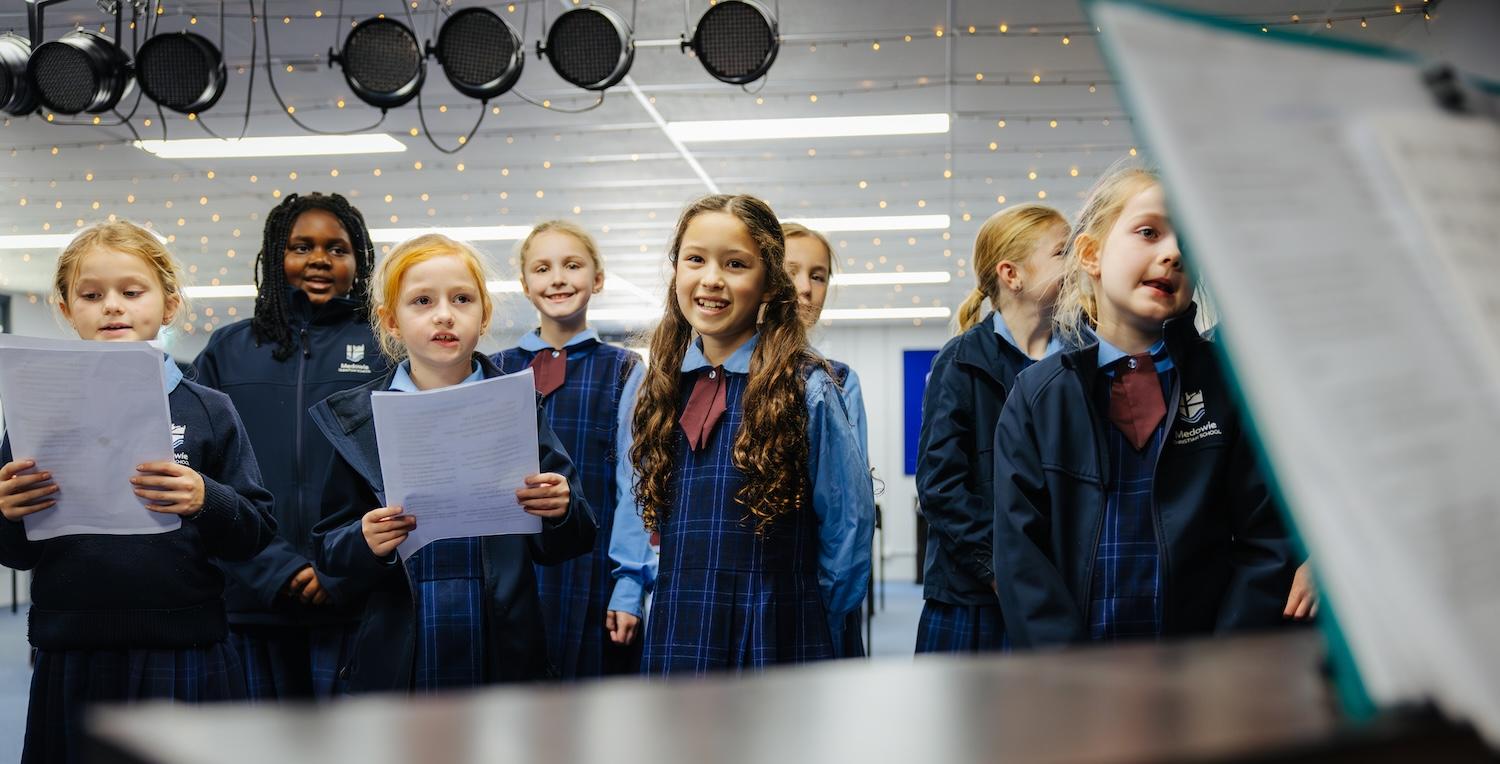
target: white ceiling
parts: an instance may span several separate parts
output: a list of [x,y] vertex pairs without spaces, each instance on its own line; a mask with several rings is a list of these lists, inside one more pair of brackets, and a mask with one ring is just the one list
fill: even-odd
[[[836,290],[829,307],[955,307],[972,283],[969,252],[979,223],[1003,205],[1041,197],[1071,215],[1091,177],[1136,146],[1131,124],[1078,1],[960,0],[951,4],[905,0],[789,0],[780,7],[783,48],[759,94],[714,81],[673,42],[684,30],[684,8],[674,0],[641,2],[635,31],[640,47],[630,77],[665,121],[948,112],[956,118],[950,135],[696,144],[687,147],[720,189],[762,195],[784,218],[949,213],[950,230],[835,234],[842,269],[853,271],[949,271],[952,283],[914,286],[850,286]],[[399,136],[409,149],[401,154],[288,159],[162,160],[131,147],[124,127],[64,126],[35,117],[5,120],[0,139],[10,156],[0,161],[0,234],[64,233],[114,212],[175,236],[173,249],[192,269],[196,284],[248,284],[265,212],[285,193],[316,190],[342,192],[364,211],[370,226],[525,225],[550,217],[575,217],[600,237],[610,275],[638,289],[607,288],[599,307],[636,310],[638,317],[614,328],[640,328],[660,310],[641,296],[660,293],[665,248],[677,211],[707,188],[623,83],[595,110],[573,115],[524,103],[514,92],[501,97],[465,150],[447,157],[410,132],[420,130],[416,102],[391,112],[378,129]],[[339,0],[274,0],[269,4],[271,52],[276,84],[298,118],[327,131],[371,126],[379,113],[351,96],[338,68],[327,68],[327,51],[355,16],[402,15],[398,1],[349,0],[338,23]],[[1188,0],[1186,6],[1324,34],[1389,44],[1425,24],[1422,13],[1358,0]],[[237,135],[243,119],[252,46],[247,2],[231,2],[225,32],[231,69],[229,91],[202,119],[220,135]],[[429,61],[423,99],[434,138],[450,148],[472,125],[480,106],[452,91],[435,61]],[[55,251],[0,250],[0,292],[44,293]],[[531,52],[518,90],[572,110],[592,103],[593,95],[568,86]],[[263,66],[256,71],[249,135],[292,135],[300,132],[273,99]],[[187,28],[217,38],[217,0],[171,0],[160,19],[161,32]],[[195,332],[250,314],[251,300],[201,300],[187,321]],[[78,0],[48,9],[49,39],[77,23],[96,28],[104,18],[90,1]],[[504,295],[497,330],[530,325],[534,316],[519,295]],[[131,122],[142,138],[161,138],[162,120],[147,100]],[[534,0],[526,39],[538,40],[543,3],[552,18],[572,0]],[[22,0],[1,0],[0,28],[25,29]],[[511,242],[487,242],[502,278],[513,278]],[[173,114],[166,120],[169,137],[208,137],[199,126]],[[422,0],[415,12],[420,37],[430,36],[436,5]],[[519,27],[525,4],[486,3]],[[690,1],[693,18],[707,8],[707,0]],[[628,1],[607,3],[629,16]]]

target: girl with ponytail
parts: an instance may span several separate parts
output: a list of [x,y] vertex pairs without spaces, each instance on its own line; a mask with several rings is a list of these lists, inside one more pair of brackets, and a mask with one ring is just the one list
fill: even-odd
[[[995,424],[1017,373],[1063,347],[1052,329],[1068,226],[1062,213],[1040,204],[1021,204],[1000,211],[983,223],[974,245],[973,264],[978,284],[957,310],[958,334],[936,356],[924,399],[917,482],[921,510],[929,525],[924,572],[924,606],[917,637],[916,652],[969,653],[1002,649],[1006,643],[991,560],[993,513],[993,457]],[[987,300],[992,311],[981,314]]]

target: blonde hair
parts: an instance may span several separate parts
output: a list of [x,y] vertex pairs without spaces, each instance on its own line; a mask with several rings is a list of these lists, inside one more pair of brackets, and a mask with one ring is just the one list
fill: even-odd
[[423,262],[444,256],[457,256],[463,261],[477,285],[482,312],[481,332],[486,332],[493,313],[493,302],[486,286],[488,270],[480,253],[471,245],[440,234],[432,233],[419,236],[401,243],[377,266],[369,294],[369,320],[383,354],[393,362],[399,362],[407,356],[406,346],[385,325],[382,315],[388,315],[399,298],[402,280],[411,268]]
[[1160,184],[1160,177],[1155,170],[1135,161],[1125,159],[1115,163],[1094,183],[1068,239],[1058,300],[1054,310],[1054,323],[1061,337],[1075,345],[1085,345],[1084,329],[1096,326],[1098,318],[1096,287],[1094,280],[1082,267],[1078,243],[1080,236],[1086,234],[1096,247],[1101,247],[1129,200],[1147,188]]
[[822,244],[828,254],[830,275],[838,271],[837,258],[834,254],[832,246],[826,235],[819,231],[807,227],[799,223],[793,222],[781,222],[784,238],[788,240],[800,237],[813,238]]
[[541,234],[548,232],[556,232],[570,235],[581,243],[599,274],[603,274],[605,269],[603,260],[599,253],[596,241],[583,227],[570,221],[559,219],[542,221],[534,227],[520,244],[517,250],[518,256],[517,261],[521,279],[524,284],[525,277],[525,261],[527,253],[534,239]]
[[1060,225],[1066,228],[1067,222],[1063,214],[1056,209],[1040,204],[1026,203],[1013,206],[996,213],[984,222],[976,237],[972,259],[977,284],[961,304],[956,313],[957,332],[964,332],[980,321],[984,302],[987,298],[994,309],[999,309],[1000,287],[997,269],[1002,262],[1021,263],[1027,258],[1049,228]]
[[176,305],[172,312],[179,313],[188,306],[183,288],[182,268],[160,240],[147,229],[128,221],[120,220],[93,224],[79,231],[58,257],[54,279],[54,289],[60,305],[67,304],[71,287],[86,255],[102,248],[136,256],[148,264],[156,276],[164,295],[164,305],[176,300]]

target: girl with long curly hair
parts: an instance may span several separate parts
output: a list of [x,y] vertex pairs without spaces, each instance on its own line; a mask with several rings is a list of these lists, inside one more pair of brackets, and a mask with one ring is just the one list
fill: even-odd
[[669,254],[672,272],[664,316],[651,339],[649,367],[632,417],[634,492],[646,528],[660,536],[661,560],[644,644],[643,671],[650,675],[748,669],[834,657],[836,636],[847,614],[862,600],[868,578],[874,497],[859,444],[825,361],[808,347],[795,290],[784,269],[785,240],[775,213],[761,200],[748,196],[712,195],[692,203],[679,219]]

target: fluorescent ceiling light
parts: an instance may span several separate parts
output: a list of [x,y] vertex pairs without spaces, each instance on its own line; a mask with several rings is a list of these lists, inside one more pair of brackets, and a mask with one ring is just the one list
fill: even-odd
[[904,285],[911,284],[938,284],[950,282],[952,277],[948,271],[914,271],[908,272],[841,273],[834,275],[831,283],[835,286]]
[[[67,246],[76,236],[77,232],[63,234],[19,235],[0,236],[0,249],[14,249],[18,250],[35,249],[61,249]],[[165,243],[167,238],[153,230],[151,233],[160,241]]]
[[522,286],[519,281],[507,280],[490,280],[486,282],[487,291],[494,293],[522,293]]
[[210,298],[254,298],[257,294],[255,284],[235,284],[228,285],[188,286],[183,289],[185,296],[191,299]]
[[896,231],[945,229],[950,227],[950,216],[946,214],[930,214],[928,215],[904,215],[852,217],[804,218],[792,218],[782,221],[799,223],[811,229],[824,233],[854,231]]
[[234,139],[201,139],[147,140],[133,141],[134,146],[161,158],[180,159],[240,158],[397,153],[406,151],[406,145],[391,135],[382,133],[328,136],[316,135],[275,136]]
[[499,241],[522,240],[532,230],[532,226],[471,226],[463,227],[370,228],[371,240],[376,243],[396,243],[421,235],[432,233],[441,234],[457,240],[470,242],[479,241]]
[[682,142],[708,142],[845,137],[947,133],[950,129],[950,119],[947,113],[925,113],[839,117],[732,120],[684,121],[667,123],[667,132]]
[[827,309],[822,312],[819,320],[860,320],[947,318],[951,316],[951,310],[946,307],[913,308],[853,309]]

